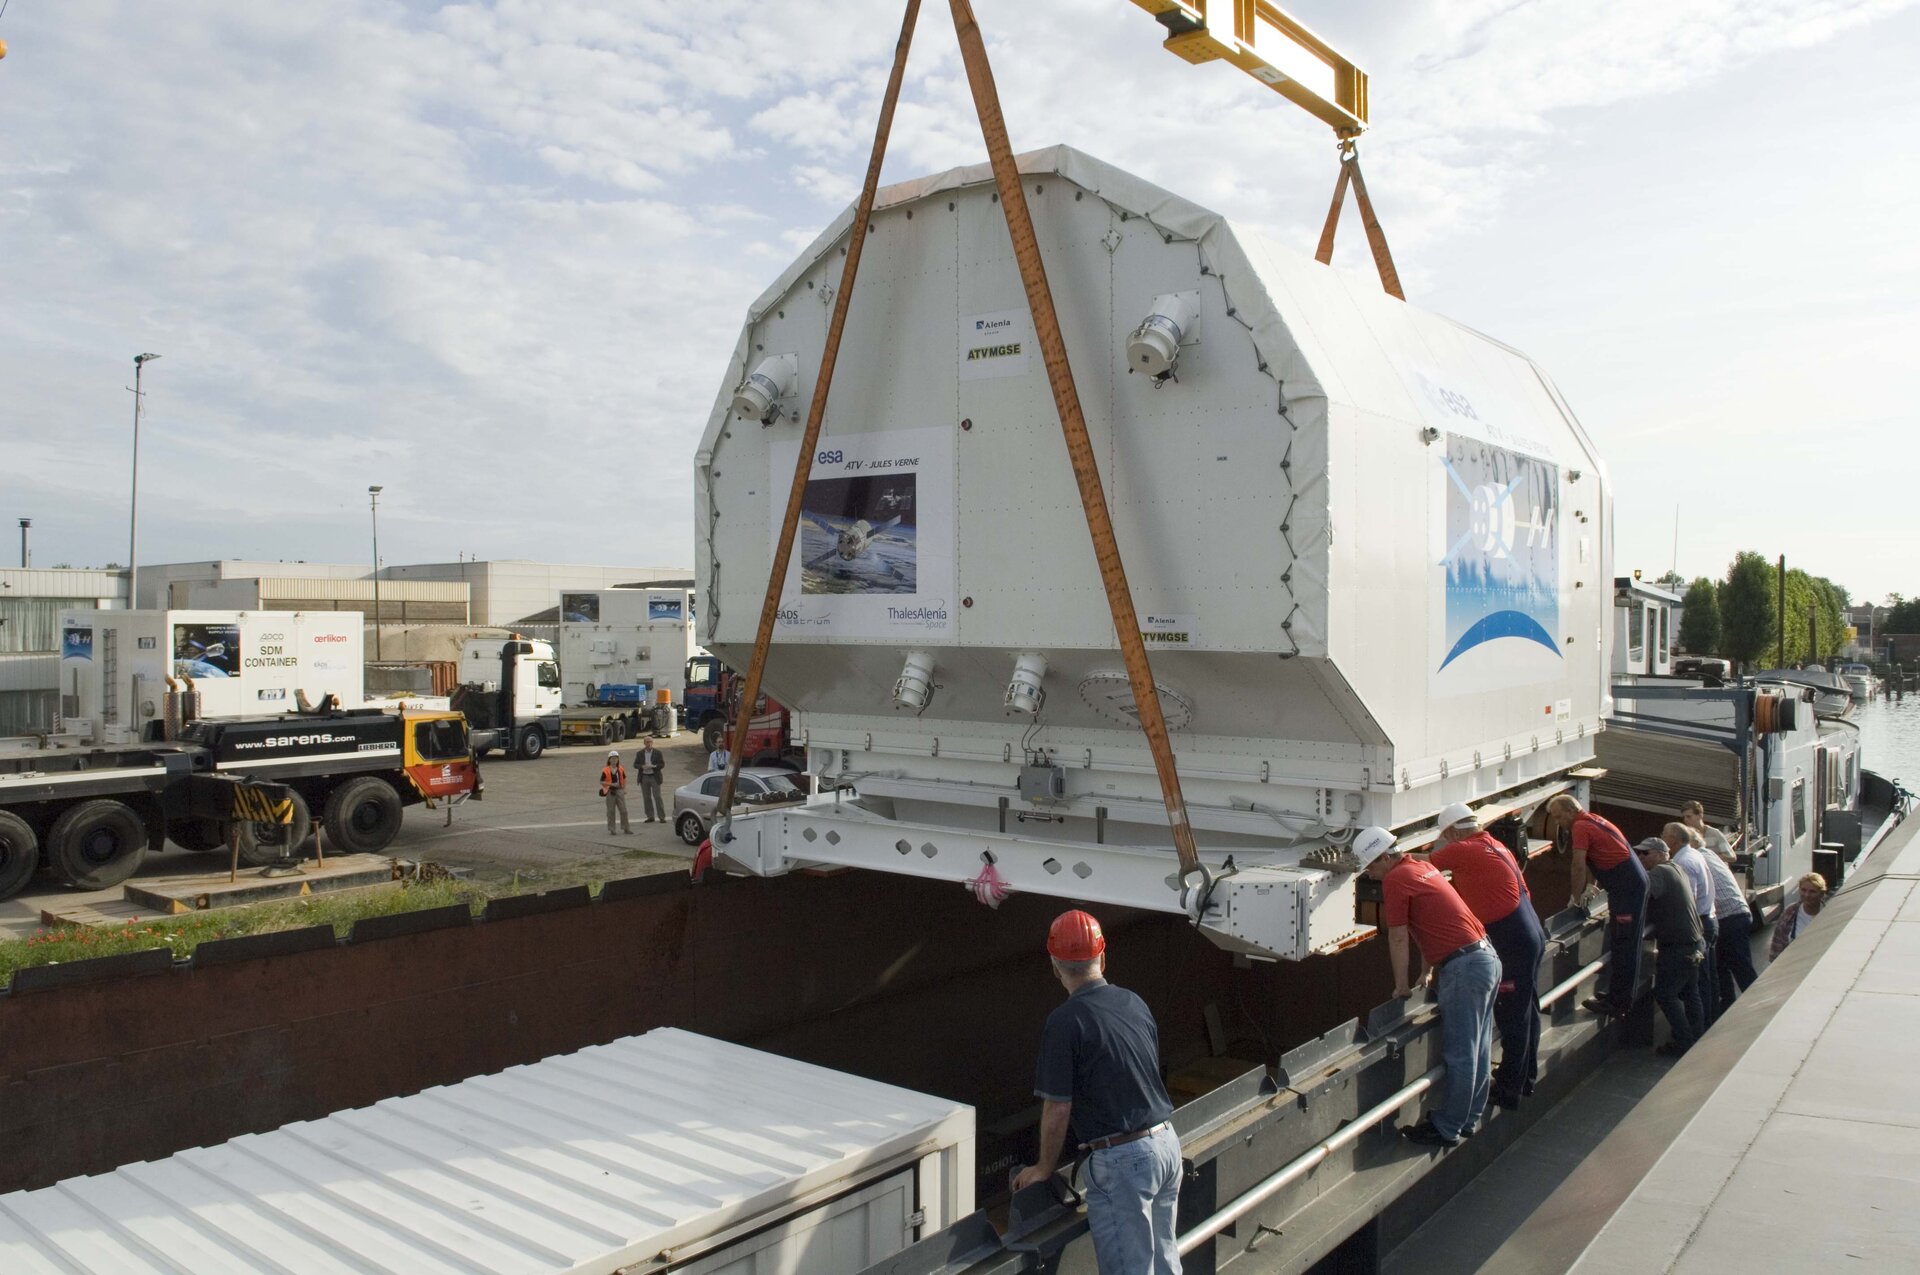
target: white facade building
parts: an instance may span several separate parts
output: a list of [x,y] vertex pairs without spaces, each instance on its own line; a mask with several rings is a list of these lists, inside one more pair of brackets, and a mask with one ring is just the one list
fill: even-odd
[[126,572],[118,570],[0,568],[0,737],[53,730],[58,710],[58,685],[61,612],[74,607],[119,608],[126,606]]
[[464,581],[470,589],[471,622],[477,625],[513,625],[554,610],[563,591],[588,591],[677,580],[690,581],[694,573],[690,567],[630,567],[544,563],[524,560],[478,561],[390,566],[383,572],[383,580]]

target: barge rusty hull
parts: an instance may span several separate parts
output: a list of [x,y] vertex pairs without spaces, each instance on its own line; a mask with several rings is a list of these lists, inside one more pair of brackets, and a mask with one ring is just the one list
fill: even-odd
[[[496,903],[478,924],[446,910],[363,923],[347,942],[309,931],[208,943],[187,963],[116,958],[90,973],[86,963],[20,974],[0,1005],[0,1190],[26,1189],[376,1101],[671,1024],[975,1105],[982,1125],[1017,1141],[1029,1117],[1033,1058],[1041,1022],[1060,997],[1040,945],[1057,900],[1017,897],[991,912],[949,885],[856,873],[687,886],[679,874],[613,884],[597,902],[580,889]],[[1102,908],[1112,937],[1114,980],[1141,992],[1160,1018],[1166,1056],[1175,1069],[1210,1052],[1206,1010],[1212,1006],[1236,1057],[1259,1065],[1387,999],[1386,958],[1376,943],[1298,965],[1240,967],[1176,918]],[[982,1139],[981,1165],[1026,1149]]]

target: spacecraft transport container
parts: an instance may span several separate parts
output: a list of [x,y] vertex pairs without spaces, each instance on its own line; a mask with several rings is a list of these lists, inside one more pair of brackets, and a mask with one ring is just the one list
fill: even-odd
[[659,702],[657,691],[670,691],[671,702],[683,699],[682,682],[687,661],[696,654],[689,590],[681,589],[616,589],[566,592],[560,595],[557,653],[562,675],[563,700],[566,706],[618,706],[646,708]]
[[[735,822],[722,853],[762,874],[822,861],[973,882],[987,869],[1013,889],[1194,914],[1216,943],[1258,957],[1303,957],[1365,938],[1339,848],[1364,824],[1416,831],[1450,801],[1526,811],[1560,787],[1582,791],[1609,689],[1610,505],[1605,467],[1542,369],[1510,347],[1266,241],[1247,229],[1076,150],[1055,146],[1018,160],[1203,861],[1216,877],[1209,890],[1184,891],[994,182],[984,164],[887,187],[872,219],[765,675],[815,773],[856,785],[797,810]],[[843,259],[851,211],[824,231],[751,308],[696,458],[697,595],[701,642],[730,664],[746,666]]]
[[214,718],[297,711],[302,696],[314,706],[330,695],[336,708],[359,708],[364,702],[364,619],[359,612],[315,612],[75,609],[62,613],[61,684],[63,730],[111,745],[163,738],[170,678],[176,691],[190,685],[197,698],[196,716]]

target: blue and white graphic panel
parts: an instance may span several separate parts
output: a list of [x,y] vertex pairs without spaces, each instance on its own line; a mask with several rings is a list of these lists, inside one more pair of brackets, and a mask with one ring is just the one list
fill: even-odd
[[1435,454],[1442,471],[1443,549],[1435,566],[1442,591],[1432,655],[1436,684],[1449,694],[1553,680],[1562,673],[1558,467],[1550,461],[1457,432],[1447,434]]

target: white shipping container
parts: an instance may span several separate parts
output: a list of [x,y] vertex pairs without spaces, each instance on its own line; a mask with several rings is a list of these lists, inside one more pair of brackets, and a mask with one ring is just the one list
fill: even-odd
[[571,591],[560,594],[558,656],[562,673],[564,705],[571,707],[595,702],[599,686],[645,684],[654,691],[669,690],[676,704],[683,698],[686,661],[700,650],[695,642],[692,591],[685,589],[613,589],[593,591]]
[[149,723],[164,719],[167,679],[190,680],[200,695],[200,717],[221,717],[280,713],[296,710],[300,691],[313,703],[331,693],[343,708],[364,704],[364,625],[359,612],[315,612],[75,609],[63,613],[61,623],[60,682],[63,722],[69,730],[93,733],[104,744],[141,739]]
[[38,1190],[0,1195],[0,1269],[24,1275],[276,1271],[289,1275],[558,1275],[609,1275],[628,1267],[716,1275],[841,1275],[873,1264],[972,1212],[974,1115],[971,1107],[669,1028],[415,1094]]
[[[969,882],[987,866],[1012,890],[1189,913],[1208,901],[1207,932],[1236,950],[1301,957],[1362,938],[1350,886],[1327,856],[1369,823],[1409,829],[1455,801],[1490,802],[1557,780],[1591,758],[1608,690],[1611,509],[1605,466],[1545,372],[1513,348],[1297,253],[1115,166],[1060,146],[1017,158],[1079,398],[1144,643],[1202,861],[1223,886],[1183,892],[1164,807],[994,180],[984,164],[908,181],[881,191],[848,314],[824,430],[814,447],[766,668],[766,690],[790,708],[812,772],[856,782],[861,799],[753,818],[728,857],[758,873],[820,861]],[[852,221],[845,212],[751,306],[696,457],[696,564],[701,640],[736,668],[747,665],[796,467]]]

